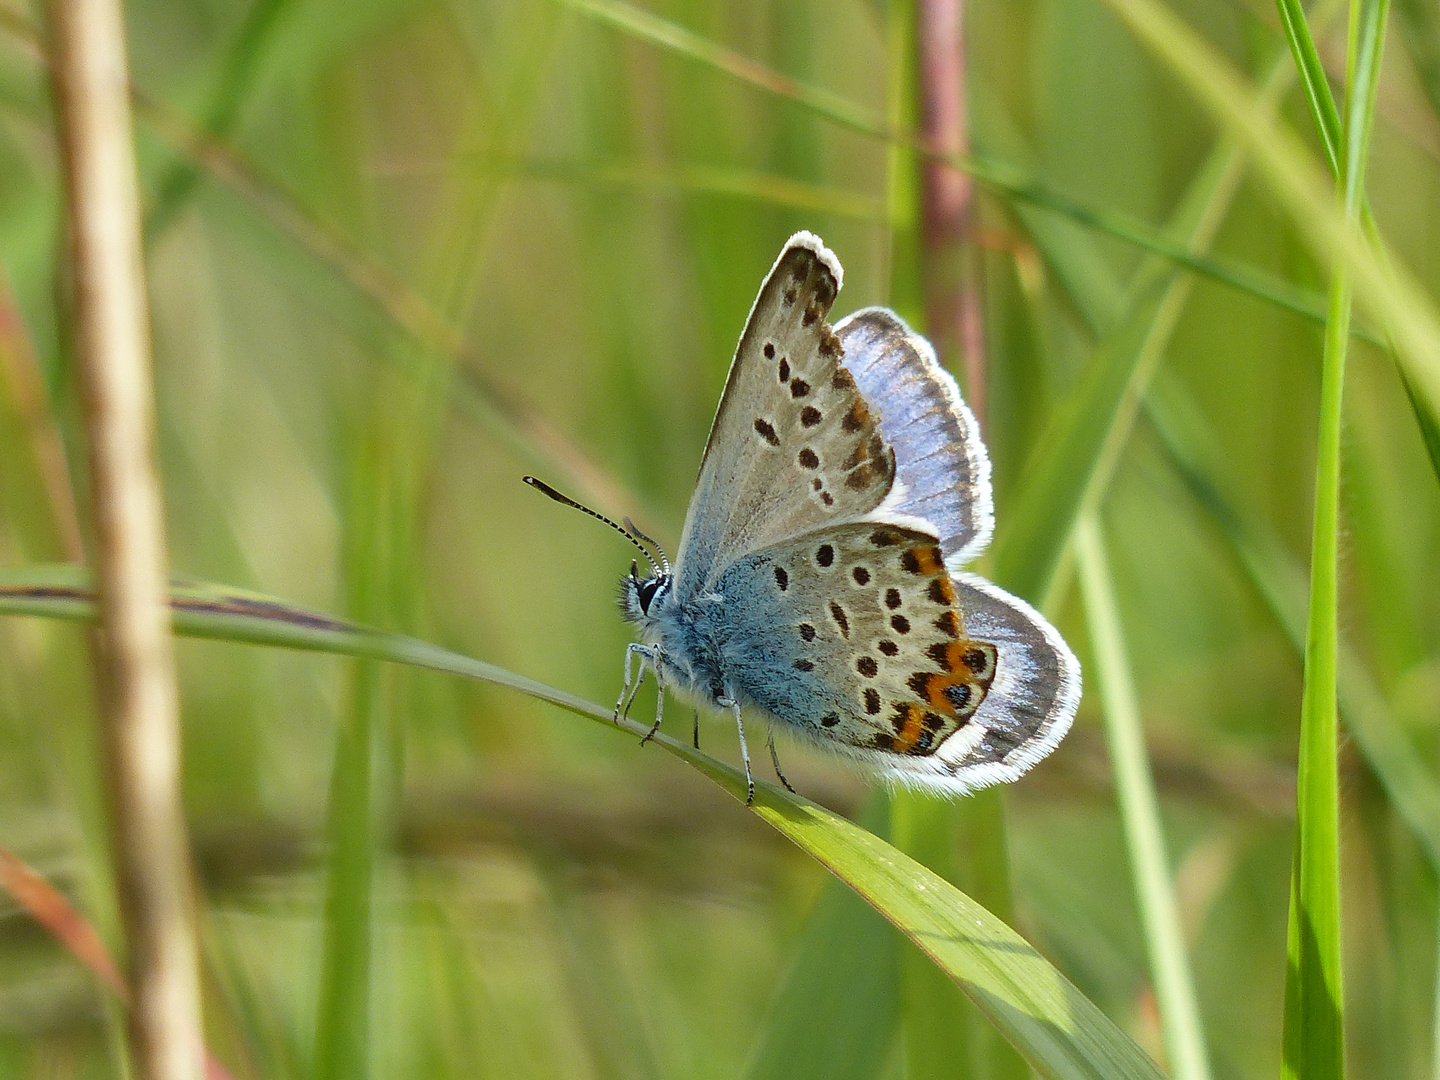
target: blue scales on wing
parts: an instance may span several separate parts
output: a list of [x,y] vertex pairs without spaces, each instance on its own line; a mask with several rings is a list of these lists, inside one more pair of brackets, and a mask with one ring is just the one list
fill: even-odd
[[989,544],[994,522],[990,464],[976,420],[963,401],[953,377],[940,366],[928,341],[913,332],[892,310],[871,307],[853,313],[835,327],[843,349],[844,363],[879,420],[880,431],[894,451],[897,466],[896,485],[883,510],[922,521],[937,534],[948,565],[954,570],[975,558]]
[[715,602],[707,606],[707,629],[735,691],[797,733],[859,758],[929,757],[970,723],[996,676],[996,647],[968,636],[955,589],[933,536],[896,526],[856,523],[817,530],[752,553],[730,565],[716,582]]

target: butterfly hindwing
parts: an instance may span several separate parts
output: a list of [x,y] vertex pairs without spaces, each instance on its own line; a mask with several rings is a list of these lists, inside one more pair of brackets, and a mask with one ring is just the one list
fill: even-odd
[[900,527],[873,523],[854,523],[805,533],[736,560],[716,582],[717,629],[723,635],[726,666],[741,694],[793,729],[854,756],[917,760],[932,757],[972,722],[998,672],[996,646],[968,634],[956,591],[935,536]]
[[784,538],[835,522],[864,516],[880,504],[893,487],[896,458],[850,372],[842,366],[840,340],[825,320],[843,279],[839,264],[814,236],[802,232],[791,238],[763,285],[743,333],[714,422],[682,537],[677,573],[682,590],[700,589],[736,557]]

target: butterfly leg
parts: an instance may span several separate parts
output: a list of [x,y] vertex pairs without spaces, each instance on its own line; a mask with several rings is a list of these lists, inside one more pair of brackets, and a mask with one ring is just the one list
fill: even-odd
[[693,745],[696,750],[700,750],[699,735],[699,721],[698,708],[693,709]]
[[663,714],[663,707],[665,695],[665,688],[659,665],[652,661],[657,685],[657,711],[654,723],[646,735],[642,737],[641,743],[643,747],[660,730]]
[[[626,648],[623,686],[613,716],[614,722],[618,725],[622,717],[627,718],[630,706],[644,681],[646,661],[650,659],[650,647],[637,643],[631,643]],[[634,668],[634,660],[637,653],[640,657],[638,676],[632,680],[632,672]]]
[[740,707],[738,701],[728,697],[720,697],[715,700],[722,707],[730,708],[733,712],[736,721],[740,747],[747,783],[747,794],[746,803],[747,807],[753,804],[755,788],[744,730]]
[[799,794],[790,783],[781,769],[775,745],[773,730],[767,732],[767,740],[772,763],[776,774],[785,788],[792,793]]

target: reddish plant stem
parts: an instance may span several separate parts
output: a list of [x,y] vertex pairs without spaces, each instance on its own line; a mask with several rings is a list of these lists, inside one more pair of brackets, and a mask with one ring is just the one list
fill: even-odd
[[[985,409],[985,349],[982,308],[978,288],[978,265],[974,243],[974,184],[969,175],[932,158],[922,165],[922,232],[924,256],[927,329],[943,362],[962,365],[967,402],[983,424]],[[918,77],[921,137],[926,146],[941,154],[960,157],[969,151],[963,0],[917,0]]]

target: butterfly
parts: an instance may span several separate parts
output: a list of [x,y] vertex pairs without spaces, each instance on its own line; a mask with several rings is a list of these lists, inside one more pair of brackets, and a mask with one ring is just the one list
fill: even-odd
[[1080,697],[1080,666],[1059,633],[1029,605],[963,568],[985,550],[995,526],[989,459],[974,417],[929,344],[889,309],[870,306],[831,326],[826,320],[844,279],[841,264],[817,236],[801,231],[788,240],[761,288],[743,331],[709,436],[674,564],[626,518],[623,527],[528,476],[525,482],[604,521],[630,538],[651,567],[643,576],[636,561],[621,582],[619,605],[642,639],[627,646],[617,718],[626,713],[648,669],[660,686],[653,734],[660,726],[667,689],[735,718],[751,801],[755,791],[743,721],[747,713],[765,718],[772,763],[787,788],[773,740],[776,729],[846,757],[885,782],[955,795],[1017,778],[1054,749],[1070,726]]

